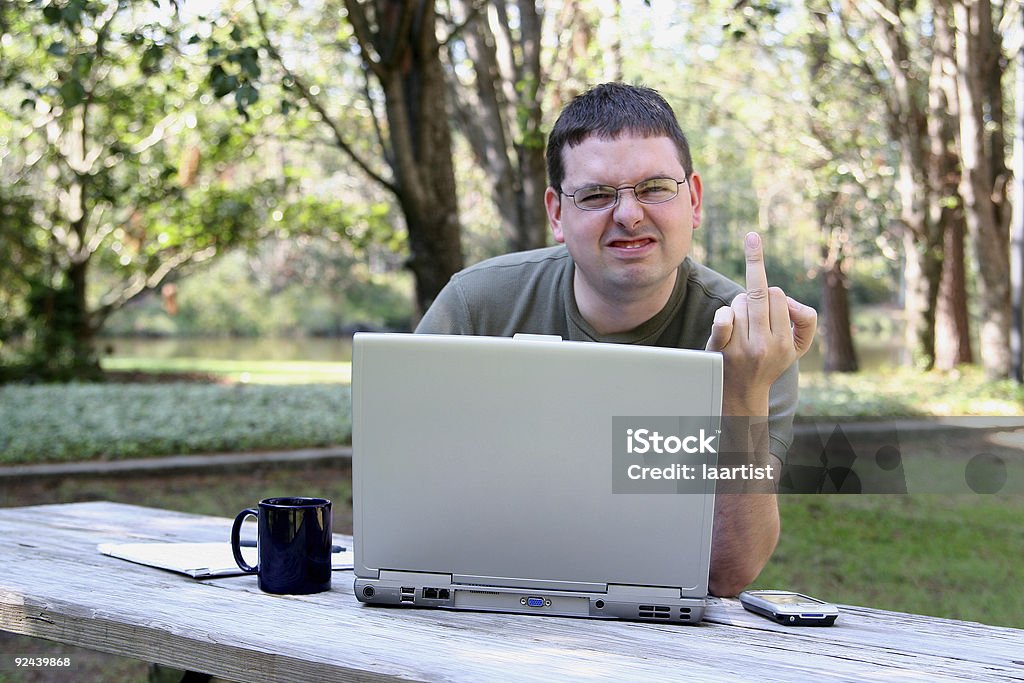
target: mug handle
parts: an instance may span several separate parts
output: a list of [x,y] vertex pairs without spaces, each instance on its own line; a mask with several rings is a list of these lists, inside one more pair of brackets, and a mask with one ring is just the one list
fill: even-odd
[[241,526],[245,518],[249,516],[258,518],[258,510],[254,508],[249,508],[239,512],[234,521],[231,532],[231,542],[232,550],[236,563],[240,569],[247,573],[258,573],[258,567],[252,567],[246,563],[241,553],[240,544],[240,532]]

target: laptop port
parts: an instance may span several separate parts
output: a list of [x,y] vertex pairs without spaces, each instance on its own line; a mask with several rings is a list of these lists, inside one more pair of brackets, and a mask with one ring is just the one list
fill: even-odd
[[439,592],[437,588],[423,588],[423,598],[428,599],[437,599]]
[[450,599],[450,589],[438,589],[438,598],[445,600]]

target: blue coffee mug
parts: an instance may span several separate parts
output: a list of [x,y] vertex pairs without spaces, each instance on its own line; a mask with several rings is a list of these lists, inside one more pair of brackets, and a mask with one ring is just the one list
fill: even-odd
[[[259,588],[267,593],[302,595],[330,590],[331,584],[332,560],[332,526],[331,501],[323,498],[282,497],[265,499],[258,504],[258,508],[249,508],[242,511],[235,518],[231,533],[232,550],[237,564],[244,572],[257,574]],[[250,516],[257,518],[257,566],[250,566],[242,557],[240,545],[240,532],[243,521]]]

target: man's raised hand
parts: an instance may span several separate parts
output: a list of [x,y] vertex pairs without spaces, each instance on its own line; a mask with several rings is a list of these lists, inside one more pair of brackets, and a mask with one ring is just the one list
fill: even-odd
[[760,236],[753,231],[745,235],[744,246],[746,265],[746,292],[737,295],[730,306],[724,306],[716,312],[706,350],[723,352],[726,377],[726,400],[746,406],[748,415],[766,414],[768,388],[785,370],[809,350],[816,330],[817,315],[814,309],[786,296],[780,288],[768,285]]

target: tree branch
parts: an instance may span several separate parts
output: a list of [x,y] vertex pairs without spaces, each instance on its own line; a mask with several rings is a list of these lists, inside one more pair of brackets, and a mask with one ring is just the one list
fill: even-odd
[[[387,72],[395,69],[400,65],[413,41],[405,39],[409,33],[416,15],[419,11],[419,5],[423,2],[434,0],[404,0],[401,5],[401,10],[398,20],[396,29],[390,36],[391,40],[386,54],[380,54],[381,66]],[[378,35],[384,36],[383,26],[378,26]],[[355,5],[357,0],[351,0]],[[381,23],[380,16],[377,23]]]
[[[876,70],[872,68],[866,56],[857,44],[851,33],[847,16],[841,11],[838,16],[843,36],[848,46],[864,57],[855,66],[868,77],[872,84],[884,94],[882,98],[890,121],[898,120],[899,116],[899,109],[898,105],[889,94],[890,88],[883,81]],[[881,58],[885,59],[884,53]]]
[[369,74],[364,71],[363,88],[363,93],[370,111],[374,129],[378,142],[382,150],[386,161],[391,168],[394,169],[395,161],[394,153],[389,144],[380,125],[380,120],[375,109],[374,102],[370,92],[370,87]]
[[218,252],[218,247],[212,246],[195,252],[183,252],[170,257],[165,256],[160,258],[160,265],[153,273],[147,276],[140,273],[135,274],[127,284],[118,290],[112,290],[102,297],[100,305],[91,313],[93,323],[101,323],[112,313],[136,298],[146,291],[153,290],[162,285],[169,275],[180,270],[187,265],[198,265],[213,258]]
[[331,130],[335,143],[363,172],[380,185],[394,194],[398,194],[397,186],[372,169],[348,143],[342,130],[317,97],[311,91],[302,78],[288,68],[279,52],[271,42],[264,15],[256,1],[253,5],[257,15],[258,22],[263,38],[264,47],[285,73],[293,82],[310,105],[321,117]]
[[383,56],[379,54],[375,55],[371,53],[371,47],[375,53],[376,51],[372,38],[372,34],[367,21],[366,14],[358,0],[345,0],[345,5],[347,12],[347,17],[352,27],[357,42],[360,48],[363,61],[378,79],[385,76],[382,64]]
[[133,146],[130,151],[134,154],[140,154],[164,140],[166,132],[170,126],[177,118],[177,114],[173,113],[166,116],[154,125],[152,130],[148,135]]
[[454,19],[445,18],[445,22],[448,27],[448,34],[444,39],[439,41],[439,47],[448,48],[451,42],[459,37],[471,22],[475,20],[487,3],[487,0],[478,0],[469,4],[466,11],[466,15],[460,23],[454,23]]
[[877,0],[860,0],[873,11],[884,21],[893,27],[902,27],[902,23],[898,14],[883,5]]

